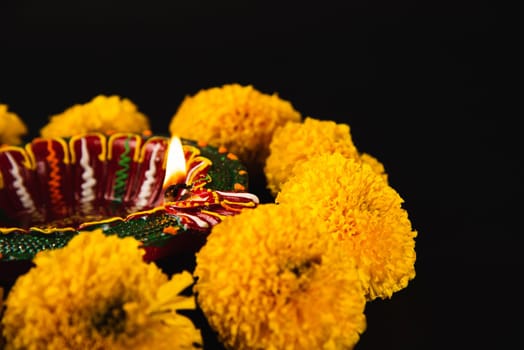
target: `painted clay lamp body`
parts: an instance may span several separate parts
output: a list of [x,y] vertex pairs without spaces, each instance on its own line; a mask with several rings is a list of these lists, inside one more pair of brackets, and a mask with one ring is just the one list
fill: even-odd
[[178,175],[167,174],[170,139],[166,137],[123,133],[108,135],[90,133],[66,138],[37,138],[23,147],[5,147],[0,149],[0,264],[28,262],[38,251],[62,247],[79,231],[101,228],[104,233],[135,237],[141,241],[146,252],[144,259],[152,261],[184,249],[199,249],[210,229],[225,216],[238,214],[243,209],[257,207],[258,199],[255,195],[247,192],[248,184],[247,170],[237,157],[226,150],[190,140],[180,139],[186,168],[178,171]]

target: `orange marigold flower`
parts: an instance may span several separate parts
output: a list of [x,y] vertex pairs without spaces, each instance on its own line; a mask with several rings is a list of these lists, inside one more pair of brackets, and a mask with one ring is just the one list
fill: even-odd
[[264,167],[264,171],[267,181],[267,185],[272,194],[275,195],[279,192],[282,185],[289,177],[293,173],[293,169],[295,165],[317,155],[338,152],[346,157],[356,159],[365,162],[372,162],[376,171],[384,175],[384,169],[380,162],[371,156],[367,155],[361,157],[357,148],[354,144],[352,138],[349,125],[337,123],[327,120],[320,120],[310,117],[306,117],[303,122],[288,123],[275,131],[271,142],[269,146],[270,152]]
[[333,237],[345,248],[347,254],[355,258],[360,277],[368,300],[391,297],[393,293],[406,287],[409,281],[415,277],[415,239],[417,232],[413,230],[406,210],[402,208],[403,200],[395,190],[378,174],[373,171],[370,165],[347,158],[337,152],[313,157],[295,167],[294,174],[283,186],[275,201],[283,205],[291,205],[297,207],[303,215],[317,218],[316,227]]
[[19,145],[22,141],[22,136],[27,134],[27,127],[17,114],[9,111],[8,106],[4,104],[0,104],[0,147],[2,144],[11,145]]
[[238,84],[227,84],[222,86],[201,90],[193,96],[186,96],[172,118],[170,125],[170,132],[184,138],[199,140],[205,140],[217,146],[224,146],[230,151],[238,156],[248,167],[252,168],[263,163],[269,152],[269,144],[275,129],[289,121],[297,121],[301,120],[301,114],[295,110],[290,102],[282,99],[275,93],[271,95],[263,93],[251,86],[242,86]]
[[62,113],[50,117],[50,122],[41,129],[40,132],[42,137],[66,137],[87,132],[100,132],[104,133],[115,132],[119,132],[142,133],[149,129],[149,119],[143,113],[139,112],[135,104],[128,99],[119,97],[115,95],[111,96],[98,95],[89,102],[84,104],[77,104],[67,109]]
[[365,299],[354,263],[335,241],[323,239],[320,233],[305,215],[292,207],[273,204],[263,204],[255,209],[226,219],[212,229],[206,244],[197,254],[197,263],[194,275],[198,278],[194,288],[200,306],[213,329],[217,330],[220,340],[229,348],[242,349],[351,349],[358,342],[360,335],[365,329]]

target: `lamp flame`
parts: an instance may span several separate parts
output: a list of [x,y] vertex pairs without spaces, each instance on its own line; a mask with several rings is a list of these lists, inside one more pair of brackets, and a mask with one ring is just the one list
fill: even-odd
[[183,147],[181,141],[177,136],[173,136],[170,140],[168,148],[167,160],[166,161],[166,170],[163,185],[162,187],[164,192],[170,187],[179,184],[184,184],[186,177],[186,164],[184,152]]

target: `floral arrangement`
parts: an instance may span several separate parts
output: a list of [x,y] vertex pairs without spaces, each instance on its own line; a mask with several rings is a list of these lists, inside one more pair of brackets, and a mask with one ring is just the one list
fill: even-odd
[[[353,143],[349,125],[302,116],[291,103],[274,94],[265,94],[250,86],[227,84],[187,96],[172,117],[169,132],[185,138],[208,142],[230,150],[253,171],[262,173],[274,200],[234,216],[228,216],[212,228],[202,248],[196,252],[194,269],[168,274],[154,263],[144,261],[136,239],[104,235],[98,231],[81,232],[63,248],[39,252],[33,260],[34,267],[17,279],[12,288],[0,289],[0,346],[8,349],[153,348],[189,349],[207,347],[199,326],[187,313],[198,308],[225,349],[353,349],[366,329],[365,305],[376,298],[387,299],[406,287],[415,276],[415,232],[399,193],[389,184],[385,167],[378,159],[362,151]],[[131,101],[114,96],[98,96],[84,105],[77,105],[52,118],[41,131],[42,136],[69,136],[90,131],[109,133],[117,131],[150,133],[148,119]],[[19,144],[26,129],[22,119],[0,104],[0,145]]]

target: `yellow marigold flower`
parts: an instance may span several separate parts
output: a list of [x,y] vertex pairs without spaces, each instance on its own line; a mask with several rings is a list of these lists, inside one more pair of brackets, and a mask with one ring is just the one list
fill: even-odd
[[197,295],[197,300],[212,328],[216,330],[221,341],[230,349],[351,349],[358,341],[366,326],[364,311],[366,301],[353,262],[333,240],[320,239],[320,234],[302,213],[297,213],[293,207],[273,204],[262,204],[257,209],[228,218],[212,229],[206,244],[197,254],[197,263],[194,274],[198,278],[194,288]]
[[294,174],[283,186],[276,198],[277,203],[294,206],[298,208],[304,217],[315,216],[318,229],[330,234],[345,247],[347,254],[355,258],[360,277],[368,300],[391,297],[393,293],[406,287],[409,281],[415,277],[415,239],[417,232],[412,230],[407,211],[402,208],[403,200],[395,190],[378,174],[373,171],[370,165],[345,157],[338,153],[333,153],[313,157],[295,167]]
[[170,132],[179,136],[200,141],[206,141],[217,146],[223,146],[236,155],[248,166],[252,168],[263,163],[268,154],[269,144],[275,129],[289,121],[297,121],[301,120],[301,114],[295,110],[290,102],[282,99],[275,93],[271,95],[260,92],[251,85],[243,86],[236,84],[227,84],[222,86],[201,90],[193,96],[186,96],[172,118],[170,125]]
[[372,161],[376,170],[380,173],[384,173],[384,167],[380,168],[380,162],[372,157],[367,155],[361,158],[356,146],[354,144],[352,139],[349,125],[345,124],[338,124],[333,121],[324,120],[320,120],[310,117],[306,117],[303,122],[288,123],[275,130],[272,140],[269,146],[270,153],[267,159],[264,167],[264,171],[267,181],[267,187],[274,196],[279,192],[282,185],[289,177],[293,173],[293,169],[296,164],[304,161],[316,155],[338,152],[348,158],[359,159],[364,162]]
[[51,116],[48,124],[43,127],[40,131],[42,137],[68,137],[77,134],[88,132],[122,132],[141,133],[149,130],[149,120],[145,115],[138,111],[136,105],[129,100],[115,95],[111,96],[98,95],[89,102],[84,104],[78,104],[66,109],[63,113]]
[[27,134],[27,128],[23,121],[19,117],[18,115],[8,110],[8,106],[4,104],[0,104],[0,147],[2,144],[13,145],[17,145],[21,143],[23,135]]
[[188,318],[177,313],[176,309],[190,309],[195,307],[195,296],[187,297],[178,294],[193,283],[192,275],[186,271],[169,279],[155,264],[143,262],[143,250],[138,248],[139,242],[132,238],[119,238],[115,236],[106,236],[100,230],[91,232],[82,232],[73,238],[65,248],[43,251],[37,254],[34,260],[36,266],[18,278],[7,297],[5,314],[2,320],[7,349],[190,349],[201,342],[201,335]]

